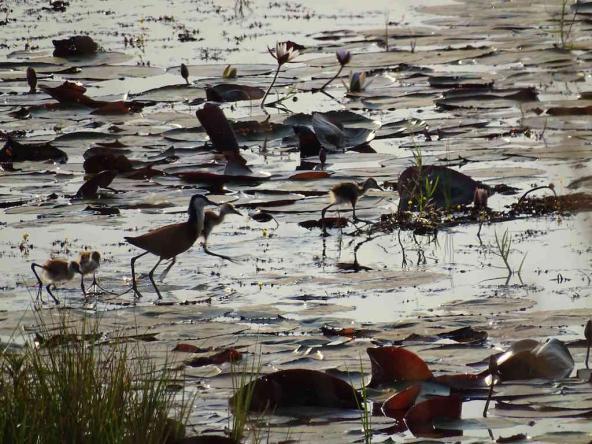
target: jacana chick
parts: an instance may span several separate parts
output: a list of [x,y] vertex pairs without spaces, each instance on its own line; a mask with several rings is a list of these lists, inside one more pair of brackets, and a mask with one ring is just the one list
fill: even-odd
[[[233,205],[227,203],[221,205],[219,215],[214,211],[209,210],[204,212],[204,225],[202,233],[204,239],[203,246],[204,250],[207,254],[223,258],[224,259],[232,261],[231,257],[212,252],[208,249],[207,244],[208,237],[215,227],[222,223],[226,215],[233,214],[242,215],[242,213],[238,212]],[[175,257],[171,262],[163,271],[159,276],[159,280],[163,280],[175,263]]]
[[356,204],[360,197],[366,193],[370,189],[374,189],[383,190],[378,184],[374,178],[368,178],[361,185],[354,182],[344,182],[336,185],[330,190],[331,204],[324,208],[323,207],[321,216],[323,227],[323,233],[326,234],[326,227],[324,221],[326,211],[333,206],[347,203],[351,204],[353,211],[353,217],[355,221],[357,218],[355,210]]
[[35,263],[31,264],[31,268],[37,279],[38,283],[38,291],[36,300],[41,301],[43,282],[35,269],[40,267],[43,271],[42,275],[47,284],[46,289],[48,293],[57,305],[59,301],[54,295],[51,290],[52,285],[56,289],[56,284],[66,282],[72,280],[76,273],[81,273],[79,263],[75,261],[68,261],[64,259],[57,258],[48,260],[42,265]]
[[81,275],[81,288],[84,295],[86,298],[86,291],[84,283],[84,276],[93,273],[93,280],[91,286],[93,288],[98,286],[96,279],[96,271],[100,268],[101,254],[97,251],[84,251],[80,253],[78,261]]
[[188,250],[195,242],[203,231],[204,225],[204,209],[207,204],[217,205],[201,194],[192,195],[187,212],[189,216],[186,222],[173,224],[158,228],[140,236],[134,237],[125,237],[126,241],[139,248],[145,250],[145,252],[131,259],[132,283],[132,288],[137,297],[142,296],[137,287],[134,265],[136,260],[149,253],[158,256],[159,260],[149,273],[149,278],[152,284],[155,289],[159,299],[163,299],[153,277],[154,272],[163,259],[174,259],[169,268],[174,265],[176,256]]
[[231,204],[226,203],[226,204],[221,205],[219,213],[209,210],[205,212],[204,217],[204,221],[203,234],[204,240],[203,244],[204,250],[207,254],[213,255],[221,257],[225,259],[232,260],[228,256],[220,255],[212,252],[208,250],[207,244],[208,238],[211,233],[215,227],[219,225],[223,222],[225,217],[230,214],[234,214],[242,216],[242,214]]

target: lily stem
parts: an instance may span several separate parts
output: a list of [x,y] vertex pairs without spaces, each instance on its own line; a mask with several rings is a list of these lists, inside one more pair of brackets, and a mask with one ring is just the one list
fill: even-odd
[[279,63],[272,81],[264,95],[260,105],[263,110],[265,103],[265,102],[270,92],[276,81],[280,71],[281,66]]
[[341,73],[343,69],[344,65],[340,65],[340,67],[337,73],[320,88],[319,91],[322,91],[330,84],[336,79],[338,78]]
[[493,390],[495,383],[495,377],[496,376],[492,375],[492,381],[490,386],[488,395],[486,403],[484,407],[483,413],[483,417],[487,419],[487,414],[490,402],[493,394]]

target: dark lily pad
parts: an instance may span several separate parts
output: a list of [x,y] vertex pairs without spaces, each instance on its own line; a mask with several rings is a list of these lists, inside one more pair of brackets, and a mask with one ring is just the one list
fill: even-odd
[[256,100],[260,99],[264,96],[265,92],[263,89],[257,87],[245,85],[227,83],[225,84],[220,84],[210,87],[206,87],[206,100],[218,102],[232,102],[246,100]]
[[[304,369],[293,369],[280,371],[260,377],[240,390],[252,390],[252,397],[249,410],[260,412],[269,411],[287,407],[322,407],[348,409],[359,409],[360,401],[358,393],[349,384],[338,378],[319,371]],[[233,399],[228,402],[233,406]],[[242,396],[238,394],[234,396]]]
[[66,163],[68,159],[66,153],[48,143],[38,143],[24,144],[8,136],[6,143],[0,152],[0,162],[4,162],[43,161],[50,160],[61,163]]
[[460,204],[464,205],[469,204],[473,201],[476,189],[480,188],[491,191],[491,187],[476,181],[466,175],[447,167],[431,165],[421,167],[421,171],[418,167],[409,167],[400,174],[398,182],[398,190],[400,198],[399,205],[399,211],[403,211],[416,206],[421,190],[424,196],[427,195],[425,182],[429,181],[435,188],[429,199],[429,203],[439,208],[456,206]]
[[52,54],[57,57],[86,56],[95,54],[100,46],[89,36],[78,35],[80,36],[74,36],[67,39],[55,40],[52,41],[55,48]]

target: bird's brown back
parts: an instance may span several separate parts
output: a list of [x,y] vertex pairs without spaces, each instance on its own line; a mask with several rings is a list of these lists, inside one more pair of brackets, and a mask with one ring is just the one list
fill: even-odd
[[169,225],[150,231],[143,235],[135,237],[125,237],[128,242],[157,256],[164,259],[168,259],[182,253],[190,248],[195,242],[200,234],[197,229],[197,225],[187,222]]
[[98,252],[84,251],[80,253],[78,262],[82,273],[87,274],[93,272],[99,268],[100,262],[96,259],[100,260],[100,255],[97,257]]
[[335,202],[338,203],[343,203],[347,202],[354,203],[359,198],[360,192],[358,185],[354,183],[349,182],[345,182],[334,186],[331,190],[331,193]]
[[67,280],[69,277],[68,261],[63,259],[55,258],[57,259],[52,259],[45,262],[42,267],[44,270],[47,277],[51,280],[57,280],[55,281],[63,280]]

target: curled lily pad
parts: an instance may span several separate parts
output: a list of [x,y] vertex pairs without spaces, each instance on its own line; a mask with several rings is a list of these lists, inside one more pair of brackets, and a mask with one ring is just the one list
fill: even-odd
[[80,187],[76,194],[76,197],[81,198],[95,198],[99,188],[108,188],[111,183],[116,176],[117,172],[113,170],[106,170],[102,171],[89,179]]
[[68,157],[66,153],[48,143],[39,143],[23,144],[8,135],[5,145],[0,151],[0,162],[7,163],[12,162],[35,161],[43,161],[50,160],[62,163],[67,163]]
[[452,420],[456,420],[460,419],[462,411],[462,399],[455,394],[450,396],[437,396],[426,400],[411,407],[404,417],[405,423],[409,429],[415,436],[426,437],[435,437],[454,436],[462,434],[462,431],[439,429],[434,425],[435,421],[445,419]]
[[119,172],[128,172],[133,169],[131,161],[126,156],[121,154],[106,153],[104,154],[98,154],[86,159],[83,164],[84,171],[90,174],[96,174],[106,170],[111,170]]
[[376,387],[385,384],[390,384],[402,381],[422,381],[430,379],[433,377],[432,373],[425,362],[416,354],[404,348],[390,347],[367,348],[367,352],[370,358],[372,366],[372,378],[369,384],[370,387]]
[[[349,409],[359,409],[360,403],[359,395],[351,385],[336,377],[320,371],[304,369],[289,369],[263,376],[241,388],[240,391],[252,391],[252,397],[249,409],[251,411],[263,412],[286,407],[323,407]],[[241,392],[234,396],[244,396]],[[229,403],[234,405],[232,398]]]
[[[430,195],[428,203],[438,207],[449,207],[461,204],[470,204],[473,200],[477,187],[491,191],[491,187],[476,181],[464,174],[447,167],[431,165],[427,165],[420,168],[415,166],[406,168],[400,175],[398,182],[398,190],[400,198],[399,205],[399,212],[415,207],[421,195],[425,196]],[[425,188],[429,186],[435,188],[429,194]]]
[[78,36],[74,36],[67,39],[55,40],[52,41],[55,48],[53,54],[56,58],[57,57],[86,56],[95,54],[100,46],[89,36],[80,35]]
[[509,350],[497,358],[497,363],[499,375],[503,381],[540,378],[549,379],[563,378],[570,375],[574,367],[574,361],[569,350],[562,341],[554,338],[542,343],[529,339],[522,340],[513,344]]
[[223,102],[232,102],[246,100],[257,100],[262,98],[265,93],[263,89],[257,87],[237,84],[228,83],[226,84],[220,84],[206,88],[206,98],[208,101]]

